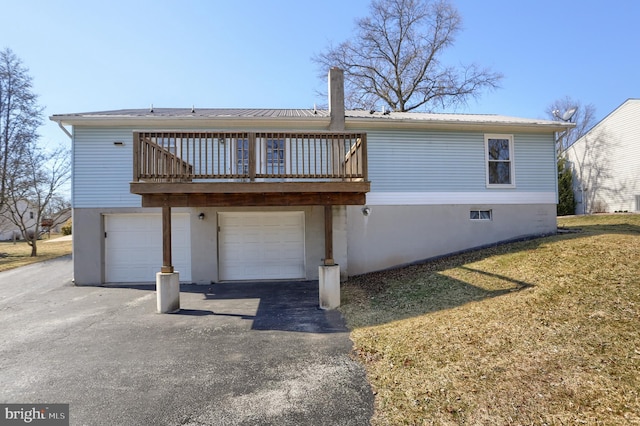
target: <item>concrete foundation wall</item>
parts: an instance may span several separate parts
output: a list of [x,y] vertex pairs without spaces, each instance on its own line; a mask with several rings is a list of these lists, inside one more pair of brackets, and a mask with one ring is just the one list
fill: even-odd
[[[556,226],[556,204],[528,204],[524,205],[413,205],[409,206],[369,205],[369,216],[362,215],[362,206],[334,207],[334,259],[340,266],[341,278],[384,269],[506,240],[555,232]],[[318,280],[318,268],[324,257],[324,207],[289,208],[174,208],[173,213],[189,213],[191,238],[191,275],[193,283],[206,284],[218,281],[217,213],[239,211],[305,211],[305,256],[306,280]],[[160,209],[134,208],[110,209],[74,209],[74,280],[77,285],[90,285],[105,283],[104,241],[104,214],[160,213]],[[492,211],[492,220],[470,220],[471,209]],[[200,212],[205,214],[204,220],[197,219]]]
[[[348,239],[349,275],[356,275],[380,270],[506,240],[555,232],[556,228],[556,204],[528,204],[526,205],[473,205],[383,206],[369,205],[370,211],[368,216],[362,215],[362,207],[348,207]],[[492,220],[470,220],[470,212],[472,210],[492,210]]]
[[[305,211],[305,258],[306,280],[318,280],[318,268],[324,257],[324,207],[286,207],[277,208],[174,208],[171,213],[190,213],[191,249],[191,275],[193,283],[206,284],[218,281],[217,213],[239,211]],[[74,234],[73,250],[74,266],[74,280],[77,285],[92,285],[105,283],[105,263],[104,214],[161,214],[161,209],[145,208],[75,208],[73,212]],[[346,278],[347,254],[346,207],[334,207],[334,259],[345,269],[342,278]],[[204,220],[198,220],[199,213],[204,213]],[[156,278],[151,276],[149,282]]]

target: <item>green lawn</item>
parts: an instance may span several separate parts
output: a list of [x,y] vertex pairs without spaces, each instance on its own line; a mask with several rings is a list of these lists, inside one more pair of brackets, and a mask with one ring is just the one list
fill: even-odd
[[37,241],[37,247],[38,257],[31,257],[31,248],[25,241],[19,241],[15,243],[11,242],[0,242],[0,271],[11,269],[29,264],[51,259],[70,254],[72,249],[72,241],[55,241],[56,236],[52,236],[51,242],[46,239]]
[[343,286],[343,311],[352,330],[355,357],[365,365],[369,379],[376,393],[374,424],[386,425],[409,424],[515,424],[565,425],[570,424],[640,424],[640,236],[640,214],[613,214],[559,219],[559,226],[576,232],[510,244],[450,257],[421,265],[353,278]]

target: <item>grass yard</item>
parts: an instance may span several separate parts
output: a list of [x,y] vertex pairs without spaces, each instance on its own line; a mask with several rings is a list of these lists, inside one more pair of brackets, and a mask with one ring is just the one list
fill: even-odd
[[20,241],[15,243],[11,242],[0,242],[0,271],[4,271],[22,266],[71,254],[72,246],[72,242],[68,240],[66,241],[55,241],[56,236],[52,236],[52,240],[43,239],[37,242],[38,257],[30,257],[31,252],[31,248],[26,242]]
[[559,226],[578,232],[510,244],[442,259],[421,265],[353,278],[343,286],[343,311],[351,328],[355,355],[365,366],[376,396],[374,425],[468,424],[473,425],[572,425],[576,424],[597,425],[640,424],[640,214],[614,214],[559,219]]

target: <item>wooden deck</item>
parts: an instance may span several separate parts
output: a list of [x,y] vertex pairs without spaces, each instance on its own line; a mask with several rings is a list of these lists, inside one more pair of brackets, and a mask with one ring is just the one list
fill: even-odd
[[255,132],[134,132],[134,175],[130,188],[131,192],[142,196],[142,206],[147,207],[261,206],[304,205],[363,205],[370,186],[367,177],[366,133],[308,133]]

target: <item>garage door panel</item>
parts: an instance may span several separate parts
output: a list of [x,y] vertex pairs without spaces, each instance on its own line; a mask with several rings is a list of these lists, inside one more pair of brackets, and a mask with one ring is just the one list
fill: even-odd
[[[155,280],[155,274],[159,271],[162,264],[162,229],[161,216],[156,214],[105,215],[105,230],[107,234],[105,241],[105,282],[151,282]],[[172,215],[172,260],[175,270],[180,273],[180,281],[191,281],[191,265],[189,216],[184,214]]]
[[218,218],[220,230],[219,239],[219,272],[221,280],[291,279],[301,279],[305,277],[304,232],[304,212],[236,212],[234,213],[220,213]]

